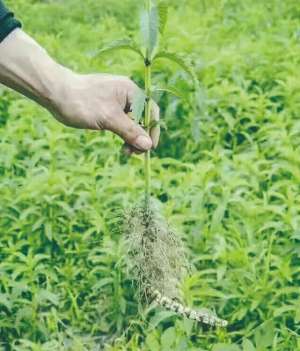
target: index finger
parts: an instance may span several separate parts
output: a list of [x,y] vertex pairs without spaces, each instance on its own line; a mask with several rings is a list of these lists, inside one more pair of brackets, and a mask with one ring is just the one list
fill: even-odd
[[[153,148],[155,148],[158,146],[160,135],[160,127],[159,123],[160,117],[160,109],[156,102],[152,99],[150,103],[151,105],[151,123],[150,136],[152,140],[153,144]],[[128,89],[127,94],[127,110],[132,111],[134,100],[137,95],[141,90],[136,84],[131,81],[132,83]],[[130,118],[132,116],[131,112],[130,114]]]

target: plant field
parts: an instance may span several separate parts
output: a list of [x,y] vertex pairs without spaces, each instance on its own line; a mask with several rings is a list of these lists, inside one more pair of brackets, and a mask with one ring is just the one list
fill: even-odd
[[[0,86],[0,351],[7,351],[234,351],[300,351],[300,32],[300,8],[297,0],[220,0],[172,0],[170,4],[168,24],[160,46],[172,52],[184,54],[194,67],[200,83],[200,90],[195,97],[192,81],[178,66],[161,61],[153,67],[153,83],[160,82],[184,94],[183,99],[163,93],[159,98],[162,120],[168,129],[163,129],[159,147],[152,155],[152,193],[161,203],[163,214],[185,242],[192,270],[181,288],[186,304],[194,308],[208,307],[230,323],[227,328],[210,328],[178,317],[172,312],[159,308],[141,306],[126,268],[124,242],[115,228],[119,209],[129,207],[139,199],[144,187],[142,155],[126,159],[121,153],[122,140],[109,133],[75,130],[63,126],[36,104]],[[79,72],[105,72],[128,75],[143,87],[143,64],[137,56],[123,51],[97,56],[97,52],[112,40],[127,37],[138,38],[140,1],[136,0],[13,0],[6,0],[23,24],[24,28],[60,62]]]

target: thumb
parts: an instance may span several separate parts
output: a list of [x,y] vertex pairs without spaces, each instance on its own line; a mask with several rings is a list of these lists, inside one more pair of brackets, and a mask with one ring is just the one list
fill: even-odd
[[108,124],[107,129],[118,135],[128,144],[141,151],[146,151],[151,149],[153,145],[150,136],[146,133],[144,129],[137,124],[131,119],[120,109],[119,111],[115,111]]

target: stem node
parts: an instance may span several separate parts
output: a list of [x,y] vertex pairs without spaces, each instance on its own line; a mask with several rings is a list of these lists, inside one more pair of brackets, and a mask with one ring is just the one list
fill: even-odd
[[151,62],[147,57],[144,62],[146,67],[150,66],[151,64]]

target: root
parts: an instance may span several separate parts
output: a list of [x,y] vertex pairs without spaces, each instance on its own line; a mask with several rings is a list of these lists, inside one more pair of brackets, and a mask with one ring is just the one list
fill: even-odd
[[144,201],[137,205],[126,214],[125,213],[124,224],[125,244],[128,250],[128,266],[133,279],[138,285],[141,297],[149,301],[154,299],[156,303],[177,314],[208,325],[225,327],[227,322],[219,318],[211,312],[204,309],[196,311],[184,306],[180,302],[180,286],[189,269],[185,253],[185,246],[181,240],[170,228],[164,218],[160,215],[161,211],[156,206],[155,202],[151,200],[150,205],[146,207]]
[[194,310],[190,308],[184,306],[178,302],[171,299],[162,295],[158,290],[152,290],[152,294],[156,303],[161,306],[166,308],[167,310],[172,311],[182,316],[198,322],[212,326],[222,327],[226,327],[228,324],[228,322],[219,318],[213,314],[209,311],[204,310]]
[[124,224],[125,240],[125,244],[128,251],[128,265],[134,280],[138,282],[142,295],[147,298],[151,298],[148,294],[148,285],[161,292],[165,296],[172,298],[178,298],[180,294],[179,287],[188,270],[188,265],[185,253],[185,247],[180,239],[169,227],[167,223],[161,215],[154,201],[152,200],[149,207],[146,207],[143,202],[137,205],[126,214]]

